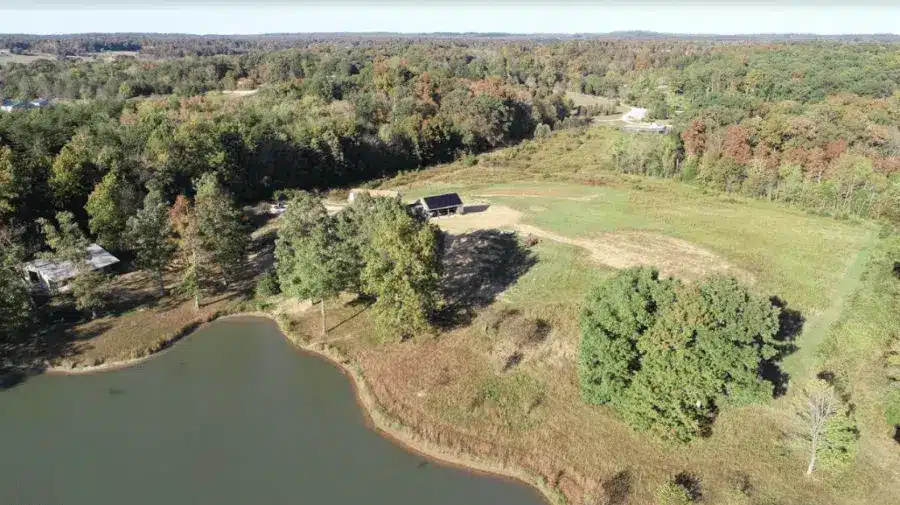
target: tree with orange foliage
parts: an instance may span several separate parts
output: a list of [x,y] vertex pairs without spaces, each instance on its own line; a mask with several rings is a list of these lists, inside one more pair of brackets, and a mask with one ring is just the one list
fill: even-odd
[[747,129],[739,125],[731,125],[726,130],[723,145],[723,157],[729,157],[741,164],[748,164],[751,158],[751,153],[749,135]]
[[706,144],[706,127],[705,122],[700,117],[691,121],[682,133],[681,136],[684,143],[685,153],[689,156],[697,156],[702,155]]

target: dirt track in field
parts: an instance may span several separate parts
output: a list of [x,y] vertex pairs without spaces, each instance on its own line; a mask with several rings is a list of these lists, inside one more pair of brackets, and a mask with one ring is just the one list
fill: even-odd
[[523,217],[522,213],[503,205],[490,205],[485,210],[435,219],[435,223],[448,233],[457,234],[479,229],[493,229],[498,228],[513,229],[522,234],[580,247],[588,251],[594,260],[604,265],[615,268],[625,268],[641,265],[656,266],[663,275],[671,275],[687,280],[695,280],[711,274],[728,274],[750,282],[754,280],[752,275],[735,267],[714,253],[687,241],[663,235],[638,231],[629,231],[598,233],[589,237],[573,238],[520,222]]

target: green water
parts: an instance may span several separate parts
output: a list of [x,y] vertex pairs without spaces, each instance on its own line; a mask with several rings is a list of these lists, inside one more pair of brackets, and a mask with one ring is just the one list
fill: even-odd
[[38,376],[0,394],[0,505],[282,504],[387,505],[423,504],[436,505],[536,505],[545,503],[536,490],[523,484],[444,466],[402,449],[367,427],[349,380],[329,362],[294,350],[271,321],[253,317],[214,322],[158,357],[131,368],[80,376]]

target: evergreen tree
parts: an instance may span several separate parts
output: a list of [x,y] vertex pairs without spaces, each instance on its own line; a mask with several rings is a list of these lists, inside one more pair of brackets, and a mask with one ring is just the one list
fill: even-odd
[[172,227],[169,214],[169,209],[158,187],[152,187],[144,200],[143,207],[127,221],[127,237],[131,247],[136,253],[135,262],[139,268],[149,271],[158,282],[160,296],[165,295],[165,287],[163,277],[164,271],[172,261],[175,250]]
[[580,318],[582,337],[579,356],[579,368],[582,393],[586,401],[599,404],[618,400],[630,383],[633,374],[639,366],[636,340],[654,324],[659,311],[674,302],[674,290],[677,286],[676,281],[659,279],[658,271],[648,266],[622,270],[590,292]]
[[196,184],[196,192],[193,215],[196,222],[197,245],[204,254],[202,256],[209,261],[210,270],[215,269],[221,278],[223,285],[236,278],[242,271],[246,263],[246,255],[249,238],[249,230],[245,224],[242,212],[235,204],[231,195],[221,186],[215,173],[206,173],[200,177]]
[[24,257],[24,251],[19,239],[19,234],[8,228],[0,228],[0,346],[19,336],[29,326],[33,313],[33,305],[28,285],[24,282],[21,268],[21,264]]
[[137,198],[137,194],[130,182],[120,175],[117,170],[108,172],[89,195],[85,208],[90,218],[89,225],[91,233],[95,235],[102,246],[113,249],[122,249],[125,245],[123,241],[126,230],[128,216],[133,212]]
[[591,403],[611,402],[629,424],[638,429],[655,431],[664,439],[686,442],[708,431],[717,411],[725,406],[764,402],[773,395],[773,384],[758,373],[764,363],[776,357],[781,346],[775,337],[779,328],[779,310],[767,298],[755,295],[733,278],[716,277],[697,285],[680,286],[672,281],[659,281],[655,270],[640,267],[619,272],[590,294],[582,315],[582,336],[579,371],[583,396]]

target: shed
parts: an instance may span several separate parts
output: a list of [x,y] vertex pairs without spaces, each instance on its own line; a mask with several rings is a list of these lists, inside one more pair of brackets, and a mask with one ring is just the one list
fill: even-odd
[[357,195],[364,193],[374,197],[384,197],[400,199],[401,195],[398,191],[388,190],[383,190],[360,188],[355,188],[350,191],[348,198],[348,201],[352,203],[355,199]]
[[[52,293],[67,292],[70,288],[67,282],[78,274],[74,264],[70,261],[59,261],[44,259],[37,259],[24,265],[24,270],[27,275],[27,279],[35,288]],[[119,262],[119,260],[97,244],[92,244],[86,248],[89,256],[86,262],[91,270],[103,270],[110,266]]]
[[450,193],[446,194],[431,196],[427,196],[419,200],[423,209],[429,217],[436,217],[444,215],[449,215],[461,213],[463,203],[460,197],[457,193]]

